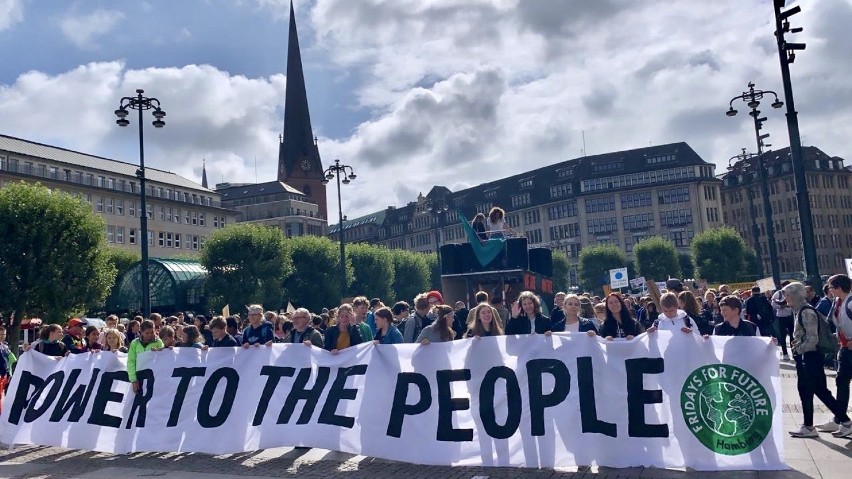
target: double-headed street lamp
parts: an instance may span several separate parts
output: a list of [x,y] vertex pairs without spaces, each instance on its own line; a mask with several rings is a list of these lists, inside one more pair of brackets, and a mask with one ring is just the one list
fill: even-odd
[[[760,243],[760,233],[757,216],[757,211],[752,192],[751,186],[747,188],[748,194],[748,199],[750,214],[752,222],[752,230],[754,249],[757,257],[758,277],[762,279],[765,275],[762,258]],[[730,158],[728,170],[733,174],[738,166],[746,170],[751,165],[747,161],[759,155],[751,153],[746,153],[746,148],[742,148],[742,153]]]
[[165,126],[164,118],[167,114],[161,109],[159,100],[151,97],[143,97],[143,89],[136,89],[136,97],[123,97],[120,101],[120,107],[114,112],[117,117],[116,123],[121,127],[129,126],[128,109],[138,110],[138,120],[140,160],[140,168],[135,172],[140,182],[140,204],[141,270],[142,296],[142,313],[145,318],[149,317],[151,313],[150,302],[150,293],[148,255],[148,237],[146,197],[146,180],[144,158],[143,123],[143,110],[153,110],[152,114],[155,119],[152,124],[156,128],[161,128]]
[[794,62],[796,57],[795,52],[806,48],[805,43],[794,43],[785,41],[785,33],[800,33],[803,28],[790,28],[789,17],[801,12],[800,6],[795,6],[783,12],[786,0],[774,0],[773,4],[776,30],[775,34],[782,76],[784,94],[787,107],[786,115],[790,145],[790,149],[796,189],[796,194],[799,212],[806,276],[808,281],[815,290],[819,290],[821,282],[814,235],[814,231],[803,156],[797,116],[794,104],[789,64]]
[[341,299],[347,297],[346,263],[345,250],[345,240],[343,228],[344,217],[342,211],[341,184],[349,184],[352,180],[356,179],[356,175],[350,166],[341,164],[339,159],[335,159],[334,164],[324,171],[324,178],[321,183],[326,184],[336,177],[337,181],[337,191],[339,211],[339,228],[340,250],[341,286]]
[[774,224],[772,220],[772,207],[770,201],[767,172],[765,170],[765,164],[763,156],[765,146],[772,146],[764,144],[764,140],[770,136],[768,133],[764,134],[760,133],[763,123],[768,119],[760,116],[759,105],[764,96],[771,95],[775,98],[771,104],[772,108],[778,109],[784,106],[774,91],[764,90],[756,90],[754,83],[748,82],[749,90],[731,99],[729,103],[729,110],[725,113],[731,117],[737,115],[737,110],[733,108],[733,101],[740,100],[745,102],[750,109],[749,115],[753,118],[757,148],[757,164],[758,174],[761,181],[761,188],[764,212],[766,219],[766,227],[772,277],[776,288],[780,286],[780,274],[774,230]]
[[441,267],[440,246],[440,233],[441,217],[449,210],[449,206],[444,198],[438,198],[434,200],[430,200],[427,206],[428,210],[435,220],[435,234],[436,256],[439,269]]

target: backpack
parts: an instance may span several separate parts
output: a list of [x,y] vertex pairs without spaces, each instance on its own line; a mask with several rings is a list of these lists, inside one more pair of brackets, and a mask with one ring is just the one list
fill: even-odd
[[805,305],[798,311],[798,321],[804,330],[803,320],[802,319],[801,314],[803,310],[808,309],[812,310],[817,315],[818,336],[817,351],[826,355],[833,355],[837,353],[839,349],[839,343],[836,336],[832,333],[830,325],[828,320],[825,316],[810,305]]

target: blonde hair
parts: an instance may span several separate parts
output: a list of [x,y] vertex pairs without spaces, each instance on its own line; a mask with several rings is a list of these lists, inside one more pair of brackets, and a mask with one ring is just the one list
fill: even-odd
[[115,337],[118,342],[118,348],[122,347],[124,342],[124,338],[122,334],[116,329],[112,328],[106,328],[103,330],[104,338],[104,347],[108,350],[112,350],[110,343],[110,337]]

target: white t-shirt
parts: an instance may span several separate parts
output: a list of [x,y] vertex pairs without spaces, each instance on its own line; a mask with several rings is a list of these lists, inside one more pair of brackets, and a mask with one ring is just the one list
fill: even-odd
[[578,321],[574,323],[570,323],[566,322],[565,325],[565,332],[575,333],[579,332],[580,321]]
[[496,222],[492,222],[490,218],[489,218],[487,222],[488,230],[490,232],[503,232],[504,228],[504,224],[505,224],[503,219],[497,220]]

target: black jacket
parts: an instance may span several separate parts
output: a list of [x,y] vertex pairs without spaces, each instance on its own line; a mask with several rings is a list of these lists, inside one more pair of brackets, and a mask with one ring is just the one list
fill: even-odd
[[226,334],[222,339],[218,341],[213,338],[210,343],[205,343],[212,347],[236,347],[241,346],[231,334]]
[[[595,326],[594,322],[589,319],[583,318],[579,318],[579,332],[584,332],[593,331],[598,332],[598,328]],[[563,319],[552,327],[552,332],[564,332],[566,325],[566,321],[567,320]]]
[[628,336],[636,336],[644,332],[644,329],[639,322],[631,318],[630,322],[621,325],[621,333],[619,333],[619,324],[614,320],[605,320],[600,327],[599,335],[605,337],[622,338]]
[[[332,327],[329,327],[326,331],[324,339],[324,349],[331,351],[337,348],[337,342],[340,332],[339,326]],[[354,346],[363,342],[359,326],[352,324],[347,328],[350,336],[350,346]]]
[[752,322],[762,329],[764,329],[775,321],[774,311],[768,299],[764,295],[760,294],[749,298],[745,301],[745,307],[746,319]]
[[[505,327],[505,334],[508,335],[531,334],[530,321],[524,314],[523,316],[510,318]],[[542,334],[551,330],[550,318],[539,313],[535,318],[535,333]]]

